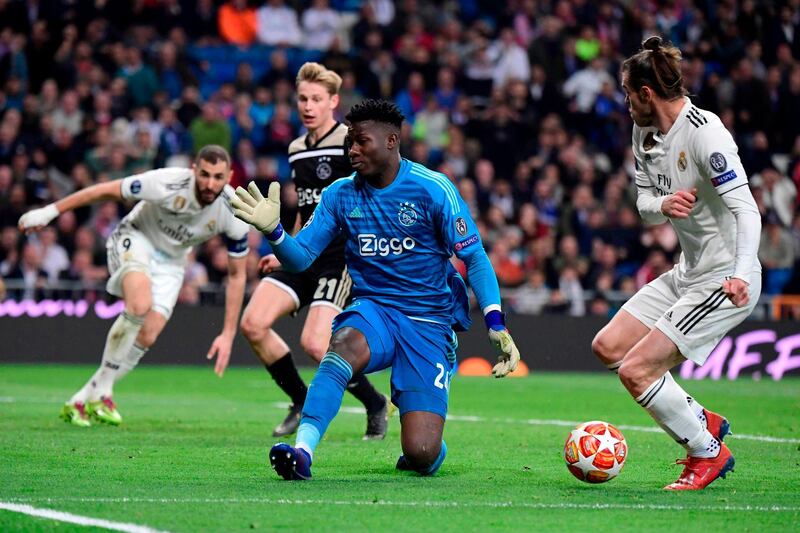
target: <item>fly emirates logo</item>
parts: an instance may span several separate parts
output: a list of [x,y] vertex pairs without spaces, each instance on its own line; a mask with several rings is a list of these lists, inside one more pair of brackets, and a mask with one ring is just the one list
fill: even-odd
[[358,239],[360,247],[360,254],[365,257],[376,256],[385,257],[391,255],[399,255],[406,251],[412,250],[416,245],[415,241],[412,237],[398,238],[394,238],[380,237],[375,234],[358,234]]

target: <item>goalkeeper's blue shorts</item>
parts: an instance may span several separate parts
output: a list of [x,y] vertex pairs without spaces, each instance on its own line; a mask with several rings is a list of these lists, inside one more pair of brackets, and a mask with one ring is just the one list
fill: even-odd
[[410,318],[396,310],[381,306],[370,300],[361,298],[356,300],[334,319],[333,326],[334,332],[346,327],[354,328],[365,336],[370,350],[370,361],[362,373],[366,374],[391,367],[391,400],[399,409],[401,415],[411,411],[427,411],[446,417],[450,382],[455,369],[457,340],[451,327],[443,324]]

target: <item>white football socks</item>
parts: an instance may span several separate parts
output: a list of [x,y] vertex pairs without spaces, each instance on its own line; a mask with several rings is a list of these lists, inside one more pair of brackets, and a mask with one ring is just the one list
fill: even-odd
[[120,367],[117,372],[115,378],[114,383],[118,382],[134,368],[149,349],[141,346],[137,343],[134,343],[124,361],[120,363]]
[[707,419],[705,413],[704,407],[695,399],[687,394],[686,399],[690,407],[691,408],[703,427],[707,427]]
[[[136,364],[131,365],[128,357],[131,352],[138,334],[143,324],[143,318],[123,312],[115,321],[108,333],[100,367],[85,385],[70,399],[69,403],[94,401],[111,395],[113,385],[120,375],[126,375]],[[145,352],[142,351],[138,358]]]
[[[704,408],[697,400],[690,396],[673,380],[673,382],[683,393],[687,402],[700,422],[703,427],[707,427],[707,422],[704,410]],[[604,365],[608,368],[608,370],[617,374],[619,373],[619,368],[622,364],[622,360]]]
[[648,387],[636,400],[670,436],[685,448],[689,455],[697,457],[715,457],[719,454],[720,444],[706,429],[687,400],[687,394],[674,380],[668,371]]

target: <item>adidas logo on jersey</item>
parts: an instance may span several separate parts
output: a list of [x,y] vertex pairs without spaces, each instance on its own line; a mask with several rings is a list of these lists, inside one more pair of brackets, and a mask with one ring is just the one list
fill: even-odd
[[356,206],[347,216],[348,218],[355,219],[364,218],[364,216],[361,211],[359,206]]

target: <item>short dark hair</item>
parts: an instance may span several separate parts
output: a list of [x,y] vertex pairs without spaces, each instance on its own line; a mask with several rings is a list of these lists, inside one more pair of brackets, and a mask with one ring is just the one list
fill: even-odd
[[195,158],[195,163],[199,163],[200,159],[206,161],[212,164],[216,164],[220,160],[224,161],[230,168],[231,164],[231,159],[227,150],[223,147],[219,145],[206,145],[200,149]]
[[352,106],[352,107],[344,119],[351,124],[368,121],[372,121],[390,125],[400,129],[405,118],[399,108],[392,102],[386,100],[372,99],[366,99]]

